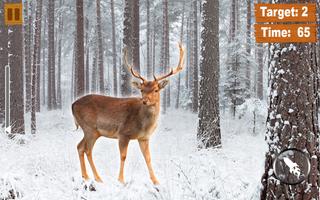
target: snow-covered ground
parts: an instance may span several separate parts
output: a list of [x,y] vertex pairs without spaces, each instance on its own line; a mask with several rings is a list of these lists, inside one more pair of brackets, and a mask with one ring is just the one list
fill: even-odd
[[[25,136],[25,144],[21,145],[16,141],[9,140],[2,132],[0,136],[0,200],[10,195],[14,197],[18,192],[22,200],[76,200],[85,199],[90,200],[113,199],[118,200],[135,199],[139,200],[144,199],[178,200],[199,199],[248,200],[258,199],[261,175],[263,171],[264,154],[266,147],[264,140],[264,129],[260,127],[258,135],[252,135],[249,130],[248,119],[231,120],[225,116],[222,120],[222,148],[206,150],[198,150],[196,143],[197,116],[185,111],[175,110],[161,116],[160,122],[157,130],[153,136],[151,142],[152,161],[155,172],[160,182],[160,186],[155,187],[150,181],[145,163],[139,149],[137,141],[131,141],[125,166],[125,186],[117,181],[120,159],[116,140],[101,138],[97,141],[93,153],[95,163],[104,183],[82,183],[76,145],[82,139],[83,134],[81,130],[76,131],[70,110],[45,112],[37,115],[38,123],[38,132],[35,137]],[[93,184],[97,191],[91,191],[83,189]],[[92,178],[91,169],[87,163],[88,171]]]

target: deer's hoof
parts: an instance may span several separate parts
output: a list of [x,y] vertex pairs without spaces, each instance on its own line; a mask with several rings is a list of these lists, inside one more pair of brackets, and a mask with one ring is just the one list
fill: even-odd
[[95,180],[96,182],[103,183],[102,179],[100,177],[96,177]]

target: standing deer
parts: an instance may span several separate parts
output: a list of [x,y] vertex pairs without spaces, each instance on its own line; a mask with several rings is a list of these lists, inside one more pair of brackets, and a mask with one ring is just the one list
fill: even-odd
[[124,52],[124,62],[133,76],[141,80],[141,82],[133,82],[133,86],[141,91],[142,97],[130,98],[118,98],[93,94],[82,97],[72,104],[72,111],[77,129],[80,125],[84,133],[84,137],[77,146],[80,162],[82,176],[85,180],[89,179],[85,166],[84,153],[86,155],[92,170],[96,181],[101,182],[102,181],[95,167],[92,156],[92,150],[96,141],[100,136],[104,136],[110,138],[118,139],[119,143],[120,157],[120,170],[118,180],[124,184],[124,165],[127,153],[128,145],[130,140],[137,139],[149,171],[149,174],[153,184],[159,184],[152,167],[149,146],[149,140],[156,127],[160,109],[160,90],[164,88],[169,82],[165,79],[179,72],[183,69],[184,57],[184,48],[179,43],[180,55],[178,66],[174,69],[171,69],[170,73],[158,78],[155,75],[153,81],[148,81],[139,74],[134,71],[132,65],[128,65],[126,49]]

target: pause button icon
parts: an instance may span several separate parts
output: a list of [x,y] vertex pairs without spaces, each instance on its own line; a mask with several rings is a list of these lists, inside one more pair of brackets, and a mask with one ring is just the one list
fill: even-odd
[[5,3],[4,7],[5,11],[5,24],[8,25],[21,25],[23,23],[22,14],[22,3]]

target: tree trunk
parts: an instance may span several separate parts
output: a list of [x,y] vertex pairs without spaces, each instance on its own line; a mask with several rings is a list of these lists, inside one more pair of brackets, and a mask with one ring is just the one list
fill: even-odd
[[[246,50],[248,58],[250,58],[251,54],[251,22],[252,18],[251,13],[251,0],[247,0],[247,24],[246,41]],[[251,91],[251,87],[250,80],[251,82],[250,75],[251,71],[250,67],[251,65],[249,59],[247,60],[246,73],[246,89],[249,91]],[[249,98],[251,92],[248,92],[247,98]]]
[[203,28],[202,32],[201,65],[200,71],[201,75],[200,85],[199,106],[199,124],[197,137],[200,143],[200,146],[206,148],[221,145],[220,121],[219,106],[219,75],[220,71],[219,66],[219,0],[206,0],[203,5],[203,20],[202,24]]
[[31,98],[31,40],[30,38],[32,37],[30,33],[32,32],[32,3],[31,1],[27,1],[25,2],[24,3],[24,23],[25,21],[23,28],[24,48],[24,62],[25,82],[25,106],[26,112],[30,112]]
[[98,50],[98,68],[99,74],[98,72],[99,80],[99,90],[100,94],[104,94],[105,93],[104,76],[104,63],[103,52],[104,52],[103,48],[102,33],[101,14],[101,0],[96,0],[96,12],[97,26],[98,44],[97,42]]
[[151,55],[151,37],[150,14],[150,0],[146,0],[147,18],[147,33],[146,37],[147,43],[147,79],[150,80],[152,79],[152,74]]
[[[312,45],[308,43],[296,43],[292,44],[288,43],[280,44],[275,43],[270,46],[273,50],[270,59],[269,71],[270,75],[269,85],[270,89],[266,139],[269,148],[266,154],[265,165],[265,171],[262,177],[262,183],[261,200],[285,199],[300,200],[304,200],[319,199],[319,171],[320,155],[318,117],[318,110],[316,105],[317,87],[315,87],[314,81],[317,77],[311,57],[313,53]],[[306,154],[311,164],[309,177],[301,183],[288,186],[275,178],[275,170],[273,167],[273,162],[276,156],[282,151],[289,148],[294,148],[303,152]],[[277,3],[297,3],[296,1],[286,1],[282,0]],[[298,1],[298,3],[304,3],[306,1]],[[300,168],[304,167],[299,163]]]
[[140,27],[139,6],[139,0],[133,0],[132,15],[132,62],[136,72],[140,73]]
[[[169,39],[168,34],[167,23],[168,25],[168,0],[164,0],[162,1],[163,7],[163,25],[162,23],[163,29],[162,37],[161,52],[161,61],[162,73],[165,74],[167,73],[168,69],[168,65],[167,60],[168,62],[167,55],[167,47],[168,43],[167,39]],[[168,93],[168,89],[166,88],[165,88],[162,95],[162,111],[165,115],[167,107],[167,102],[168,98],[167,97]],[[170,85],[166,86],[169,87],[169,86]]]
[[[184,1],[183,6],[181,20],[180,38],[180,43],[183,44],[184,29],[184,25],[185,11],[185,3]],[[177,96],[175,108],[178,109],[180,104],[180,95],[181,79],[181,73],[179,73],[177,87]]]
[[37,2],[36,13],[35,27],[34,40],[33,57],[32,62],[31,85],[31,133],[34,134],[36,133],[36,104],[37,96],[36,98],[37,92],[37,85],[38,81],[37,80],[39,76],[38,77],[38,72],[37,68],[41,67],[40,66],[40,60],[37,58],[41,55],[37,52],[40,52],[41,31],[41,27],[42,7],[42,0],[38,0]]
[[47,67],[46,62],[47,64],[46,59],[47,55],[46,54],[46,50],[48,46],[47,43],[47,38],[46,36],[47,30],[46,31],[47,26],[47,15],[44,14],[43,21],[43,25],[44,29],[42,37],[43,39],[42,56],[42,75],[42,105],[46,106],[46,65]]
[[193,55],[193,65],[193,85],[192,104],[192,109],[194,113],[198,112],[198,86],[199,88],[198,83],[198,7],[197,0],[194,0],[193,3]]
[[86,33],[86,42],[85,46],[86,50],[86,54],[85,73],[85,92],[86,94],[90,93],[90,66],[89,68],[90,62],[90,53],[89,36],[90,31],[89,28],[89,20],[87,16],[86,19],[86,23],[85,27]]
[[[124,16],[123,33],[124,34],[123,39],[123,44],[125,49],[126,47],[128,54],[128,62],[131,62],[132,58],[131,54],[132,50],[131,51],[132,45],[131,43],[132,39],[132,34],[131,36],[132,28],[132,0],[125,0]],[[122,96],[130,96],[132,91],[131,86],[131,75],[123,61],[122,64],[123,62],[121,73],[120,91]]]
[[[61,109],[62,107],[62,102],[61,85],[61,65],[62,47],[63,29],[63,12],[61,12],[59,18],[59,24],[58,31],[59,35],[58,46],[58,71],[57,76],[58,74],[57,81],[57,105],[58,109]],[[59,4],[61,9],[63,5],[63,1],[61,0],[60,0]]]
[[[84,25],[83,4],[83,0],[76,0],[77,19],[76,30],[76,51],[75,64],[77,72],[76,81],[76,98],[80,97],[84,95],[85,85],[84,55]],[[97,6],[99,6],[97,13],[99,13],[97,18],[97,22],[99,23],[100,17],[100,0],[97,0]],[[101,35],[101,29],[100,31],[100,37]]]
[[48,109],[51,110],[56,109],[57,105],[56,94],[55,65],[55,40],[54,42],[55,35],[54,30],[55,24],[54,26],[55,16],[55,11],[54,13],[55,7],[55,0],[49,0],[48,5]]
[[[8,65],[8,32],[7,27],[4,23],[0,23],[0,122],[1,124],[4,120],[5,114],[5,66]],[[4,20],[4,3],[7,1],[5,0],[4,1],[0,1],[0,21],[3,22]]]
[[[18,134],[25,134],[24,117],[24,100],[23,79],[23,66],[22,47],[23,41],[22,26],[10,26],[8,32],[8,36],[10,44],[8,46],[8,50],[9,58],[8,56],[11,77],[10,78],[11,83],[10,102],[11,103],[10,107],[10,114],[11,136]],[[20,0],[11,0],[7,2],[14,3],[20,3]]]
[[111,6],[110,4],[111,9],[112,27],[112,49],[113,67],[113,94],[114,96],[118,96],[118,87],[117,70],[117,58],[116,41],[116,37],[115,30],[116,26],[115,21],[114,4],[114,0],[111,0]]

